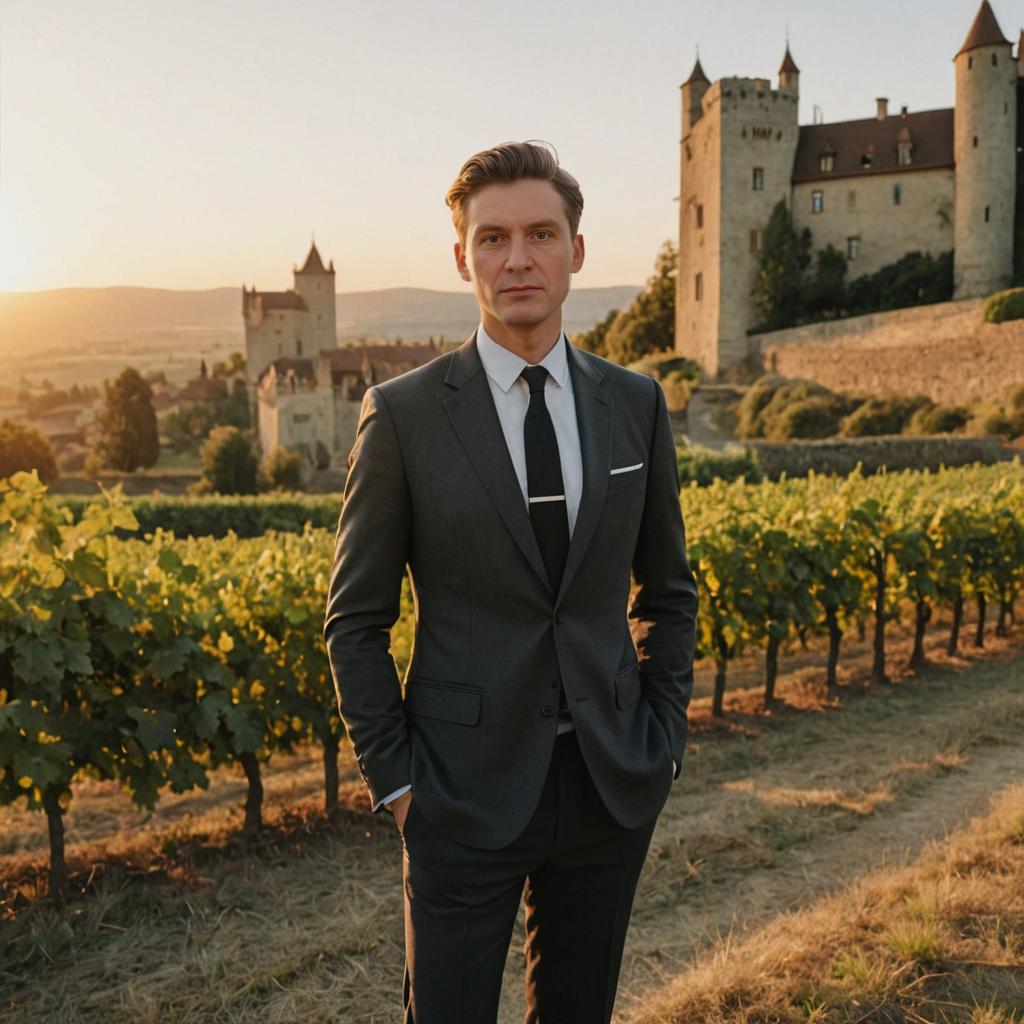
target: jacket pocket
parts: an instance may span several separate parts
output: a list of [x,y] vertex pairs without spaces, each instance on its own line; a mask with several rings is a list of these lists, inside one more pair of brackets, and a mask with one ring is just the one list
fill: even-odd
[[638,665],[634,665],[614,675],[615,698],[616,706],[620,709],[624,709],[632,705],[640,698],[642,690]]
[[478,724],[481,712],[482,690],[457,684],[420,679],[413,679],[406,685],[405,708],[409,714],[470,726]]

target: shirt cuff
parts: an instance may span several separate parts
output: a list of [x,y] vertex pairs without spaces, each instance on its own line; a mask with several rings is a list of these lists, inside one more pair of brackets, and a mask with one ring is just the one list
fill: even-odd
[[373,806],[372,810],[375,814],[383,805],[384,807],[411,789],[411,783],[396,790],[384,797]]

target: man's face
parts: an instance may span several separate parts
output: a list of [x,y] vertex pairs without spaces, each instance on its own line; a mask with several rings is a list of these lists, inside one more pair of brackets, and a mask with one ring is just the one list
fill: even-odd
[[488,184],[472,195],[466,205],[466,242],[456,242],[454,249],[457,268],[462,279],[473,283],[485,328],[489,334],[503,326],[555,332],[561,327],[561,306],[569,290],[571,274],[578,272],[584,260],[583,236],[572,238],[562,198],[552,183],[542,179],[521,179],[513,182]]

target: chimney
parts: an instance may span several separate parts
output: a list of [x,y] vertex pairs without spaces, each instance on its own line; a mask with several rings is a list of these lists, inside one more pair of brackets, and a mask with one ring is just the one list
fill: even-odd
[[877,119],[882,122],[887,116],[887,105],[888,101],[887,98],[876,98],[877,108]]
[[908,106],[901,106],[901,112],[900,116],[905,119],[908,114]]

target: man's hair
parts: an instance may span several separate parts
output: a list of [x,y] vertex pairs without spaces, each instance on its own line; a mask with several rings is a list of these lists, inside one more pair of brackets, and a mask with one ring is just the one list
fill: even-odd
[[445,198],[446,205],[451,208],[453,222],[460,241],[465,244],[466,218],[466,205],[470,197],[486,185],[496,183],[509,183],[522,179],[538,179],[550,181],[562,198],[572,238],[576,236],[583,209],[583,197],[576,179],[559,166],[557,154],[549,145],[526,141],[504,143],[474,155],[465,162]]

